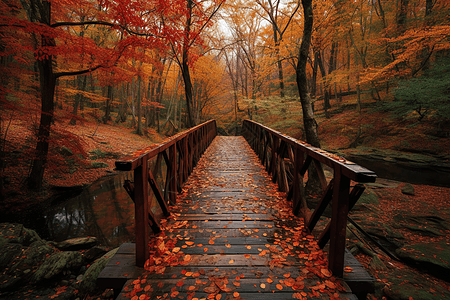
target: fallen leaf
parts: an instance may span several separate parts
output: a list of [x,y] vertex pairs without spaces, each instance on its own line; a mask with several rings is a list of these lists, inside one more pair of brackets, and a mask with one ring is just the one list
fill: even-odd
[[332,275],[331,271],[330,271],[327,269],[321,269],[321,273],[326,277],[331,277]]
[[278,284],[276,285],[277,289],[282,290],[283,288],[284,287],[280,284]]
[[264,288],[266,287],[264,283],[261,283],[260,286],[262,289],[266,289]]
[[236,299],[237,298],[239,297],[239,293],[238,292],[234,292],[233,295]]
[[350,267],[344,267],[344,272],[351,272],[354,270]]
[[229,262],[229,264],[233,264],[234,262],[234,260],[232,258]]

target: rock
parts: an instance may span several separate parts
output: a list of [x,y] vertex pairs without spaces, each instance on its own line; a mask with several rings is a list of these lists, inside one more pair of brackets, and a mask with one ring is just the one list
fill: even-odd
[[2,250],[0,253],[0,269],[3,269],[7,267],[16,257],[18,257],[22,256],[22,252],[24,248],[21,244],[11,243],[6,243],[2,246]]
[[66,240],[55,244],[56,247],[61,250],[66,251],[73,251],[85,249],[88,249],[94,246],[98,243],[98,239],[95,237],[83,237],[79,238],[75,238]]
[[36,283],[46,279],[49,279],[61,273],[65,270],[73,268],[75,269],[80,268],[83,263],[83,256],[79,252],[73,251],[68,251],[64,252],[55,253],[45,260],[43,264],[39,266],[36,272],[34,273],[31,282]]
[[404,187],[401,190],[402,193],[408,195],[415,195],[415,190],[413,186],[414,185],[412,185],[408,183],[406,183]]
[[5,243],[15,243],[20,244],[24,246],[28,246],[32,243],[41,239],[37,233],[33,230],[25,228],[22,224],[4,223],[0,223],[0,246]]
[[54,252],[54,249],[48,243],[43,240],[33,242],[29,247],[25,247],[19,244],[13,243],[7,243],[1,247],[4,249],[0,252],[0,260],[1,262],[0,269],[6,270],[0,275],[0,291],[4,291],[14,289],[19,286],[28,281],[31,276],[33,271],[37,269],[37,266],[43,262],[47,256]]
[[88,167],[94,169],[103,168],[109,168],[109,165],[105,163],[101,162],[92,162],[90,167]]
[[82,281],[80,282],[79,289],[82,295],[85,295],[91,293],[97,288],[96,281],[100,273],[104,268],[109,261],[114,255],[117,252],[118,248],[117,248],[110,251],[104,255],[88,268],[83,277]]
[[59,151],[60,154],[67,157],[68,156],[72,156],[74,154],[72,150],[64,146],[60,148]]
[[388,272],[380,272],[378,275],[381,280],[387,280],[388,284],[383,289],[384,296],[388,296],[388,299],[397,300],[407,300],[411,299],[432,300],[450,299],[450,292],[443,287],[416,271],[410,271],[407,269],[402,268],[400,269],[393,269]]
[[106,249],[102,247],[99,247],[95,246],[97,247],[93,247],[82,254],[84,255],[86,261],[92,261],[102,256],[107,253]]
[[374,255],[369,264],[369,267],[376,271],[386,271],[387,269],[387,267],[385,265],[377,255]]
[[450,243],[444,241],[436,243],[430,243],[405,246],[396,250],[396,253],[398,257],[406,262],[439,278],[450,281]]

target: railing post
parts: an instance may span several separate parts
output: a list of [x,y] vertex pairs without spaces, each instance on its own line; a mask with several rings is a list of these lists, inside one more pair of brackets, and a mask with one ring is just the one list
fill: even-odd
[[149,257],[149,247],[148,243],[149,239],[148,212],[148,188],[147,159],[145,156],[142,160],[142,164],[134,170],[135,202],[135,228],[136,250],[136,265],[139,267],[143,267],[146,261]]
[[303,207],[301,207],[302,203],[301,204],[302,200],[303,177],[301,173],[300,173],[304,163],[304,153],[299,149],[301,148],[295,148],[295,152],[294,155],[295,159],[294,166],[294,177],[292,186],[293,190],[293,211],[294,215],[298,215],[300,211]]
[[167,171],[170,173],[169,180],[169,186],[168,190],[169,194],[169,198],[170,202],[174,204],[176,203],[177,189],[177,176],[176,155],[176,144],[173,144],[173,145],[169,147],[169,152],[170,170]]
[[334,180],[332,206],[332,215],[330,223],[330,238],[329,261],[329,268],[335,276],[343,277],[344,260],[346,237],[347,215],[348,217],[349,203],[350,179],[343,175],[340,167],[336,167],[334,171]]

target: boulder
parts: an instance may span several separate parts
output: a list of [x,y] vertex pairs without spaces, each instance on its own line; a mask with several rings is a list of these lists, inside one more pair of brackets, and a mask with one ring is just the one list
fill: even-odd
[[[414,271],[404,268],[400,268],[398,269],[392,269],[387,272],[382,272],[378,273],[379,279],[384,280],[388,283],[383,289],[383,294],[392,300],[408,300],[412,299],[433,300],[450,299],[450,292],[443,287],[428,278],[420,272]],[[384,295],[378,295],[380,299]]]
[[90,262],[93,261],[102,256],[108,252],[105,248],[101,247],[95,246],[83,253],[84,256],[86,261]]
[[65,270],[74,269],[80,268],[83,264],[83,256],[79,252],[73,251],[67,251],[65,252],[61,252],[55,253],[45,260],[43,264],[39,266],[39,267],[32,277],[32,282],[35,283],[39,282],[43,280],[52,278],[60,274]]
[[406,183],[404,187],[401,190],[402,193],[408,195],[415,195],[415,191],[414,186],[408,183]]
[[23,282],[27,282],[37,268],[37,266],[43,262],[47,256],[48,256],[55,251],[49,244],[43,240],[33,242],[29,247],[25,247],[19,244],[13,243],[7,243],[2,247],[2,251],[0,251],[0,269],[4,270],[0,277],[0,291],[4,291],[13,290],[17,287],[23,284]]
[[68,156],[72,156],[74,154],[72,150],[64,146],[60,148],[59,151],[60,154],[67,157]]
[[98,239],[94,237],[82,237],[78,238],[74,238],[63,241],[55,244],[56,247],[61,250],[66,251],[73,251],[85,249],[88,249],[94,246],[98,243]]
[[0,223],[0,246],[6,243],[15,243],[20,244],[24,246],[28,246],[34,242],[41,240],[38,234],[33,230],[25,228],[22,224],[8,223]]
[[85,273],[79,286],[80,294],[85,295],[91,293],[97,288],[96,281],[99,275],[109,261],[115,254],[119,248],[117,248],[110,251],[97,260],[94,264],[91,265]]
[[105,163],[101,162],[92,162],[90,167],[88,167],[92,169],[105,168],[109,168],[109,165]]
[[397,256],[406,262],[439,278],[450,281],[450,243],[445,241],[434,243],[428,243],[405,246],[396,250]]

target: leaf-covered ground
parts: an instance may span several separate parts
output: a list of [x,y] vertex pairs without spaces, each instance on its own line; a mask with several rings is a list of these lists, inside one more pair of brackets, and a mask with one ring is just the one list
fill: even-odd
[[136,151],[162,141],[166,138],[152,129],[147,130],[147,135],[141,136],[133,133],[133,129],[122,125],[114,125],[98,123],[94,121],[78,121],[78,125],[68,125],[68,120],[58,120],[52,127],[48,165],[44,175],[44,190],[38,193],[33,193],[23,188],[30,169],[31,158],[35,143],[34,130],[27,120],[19,119],[12,120],[6,131],[4,182],[5,200],[0,204],[3,210],[19,210],[25,207],[42,201],[50,196],[53,192],[52,187],[60,188],[87,185],[102,177],[111,173],[115,167],[114,162],[122,156],[128,155]]

